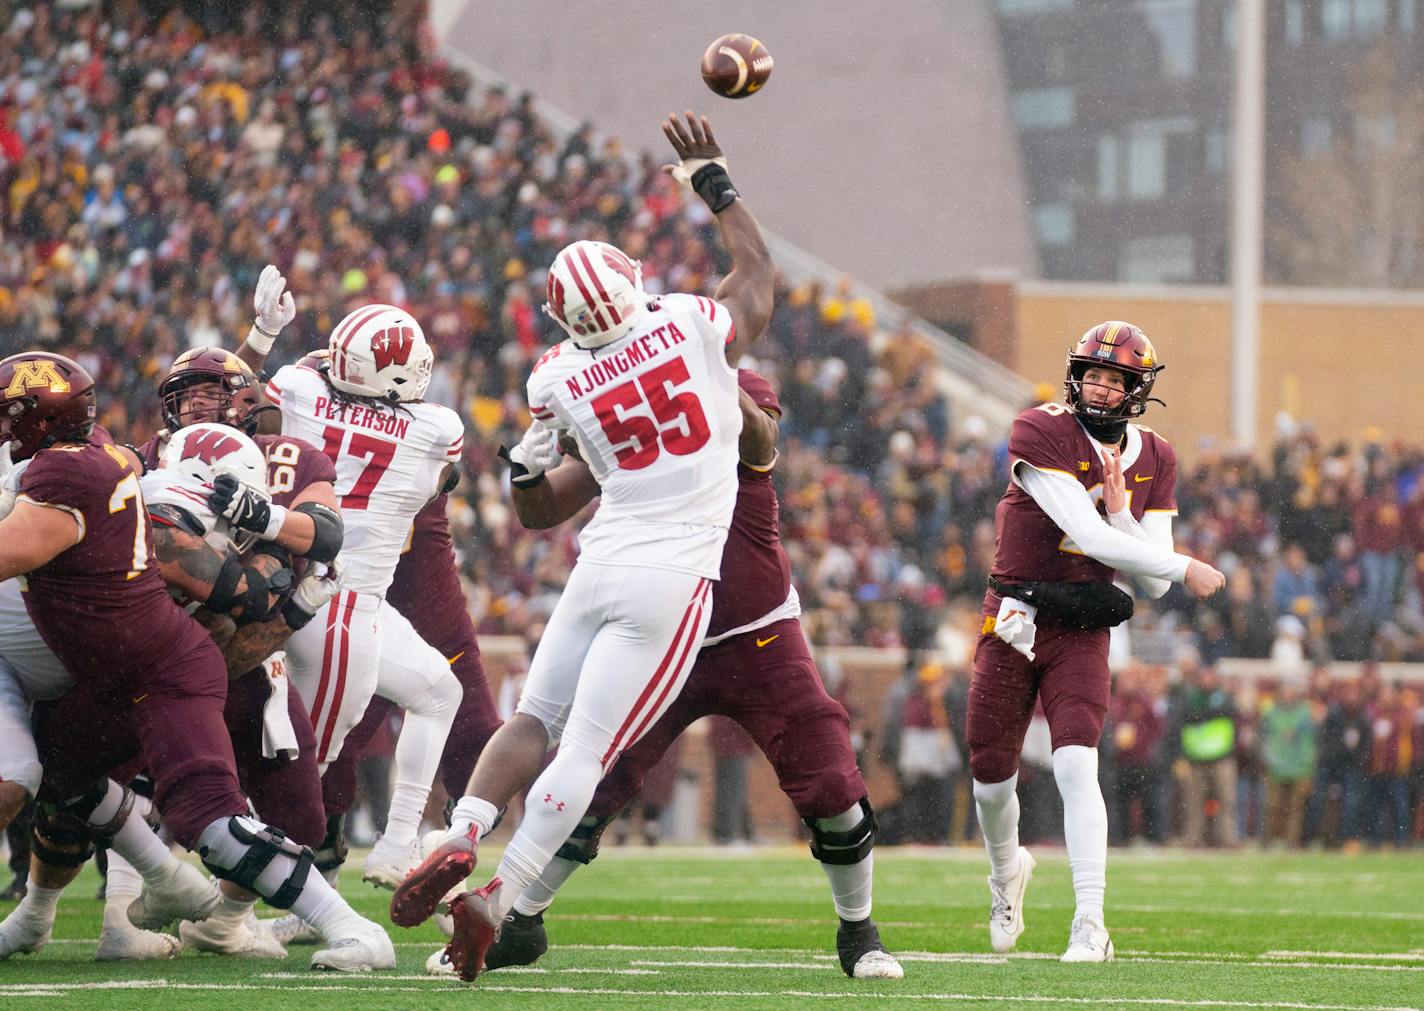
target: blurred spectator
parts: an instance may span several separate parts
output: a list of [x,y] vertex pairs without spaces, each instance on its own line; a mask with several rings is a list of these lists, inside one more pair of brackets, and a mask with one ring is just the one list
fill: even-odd
[[1371,721],[1364,705],[1359,682],[1351,680],[1340,685],[1338,699],[1330,706],[1318,733],[1319,770],[1318,783],[1325,788],[1322,834],[1328,842],[1338,840],[1348,846],[1358,846],[1362,836],[1361,813],[1364,807],[1372,734]]
[[[1162,779],[1162,752],[1166,729],[1144,671],[1136,665],[1130,665],[1119,673],[1109,706],[1108,719],[1113,758],[1114,788],[1111,792],[1113,803],[1109,810],[1110,839],[1116,846],[1126,843],[1138,835],[1157,844],[1165,842],[1167,833],[1166,786]],[[1141,833],[1134,831],[1134,800],[1140,811]]]
[[711,717],[710,741],[713,758],[713,792],[712,837],[714,842],[721,845],[754,841],[755,833],[751,818],[748,795],[748,775],[750,758],[756,751],[755,743],[741,727],[726,717]]
[[906,696],[897,767],[903,787],[902,804],[906,842],[941,844],[948,839],[955,776],[962,767],[960,754],[944,703],[947,682],[944,669],[936,664],[925,664],[917,673],[916,683],[910,686]]
[[1274,703],[1265,709],[1261,719],[1259,736],[1262,760],[1266,776],[1266,822],[1265,841],[1295,847],[1300,845],[1306,805],[1312,789],[1316,763],[1315,721],[1305,691],[1304,679],[1293,676],[1281,680]]
[[1389,682],[1382,682],[1370,711],[1372,736],[1366,797],[1369,838],[1376,843],[1391,843],[1399,848],[1407,844],[1413,820],[1410,808],[1410,792],[1412,775],[1424,750],[1424,729],[1417,720],[1418,698],[1412,690],[1402,691]]
[[1184,809],[1183,840],[1188,845],[1207,844],[1206,821],[1209,803],[1217,832],[1216,843],[1224,847],[1237,844],[1235,813],[1237,782],[1235,708],[1230,694],[1220,682],[1215,666],[1197,666],[1189,662],[1183,672],[1183,681],[1171,712],[1170,724],[1181,759],[1178,778],[1182,788]]

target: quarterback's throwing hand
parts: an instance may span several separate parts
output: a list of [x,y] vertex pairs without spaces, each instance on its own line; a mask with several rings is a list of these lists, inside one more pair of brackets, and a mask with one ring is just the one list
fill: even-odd
[[1225,575],[1212,566],[1194,558],[1187,567],[1185,583],[1190,592],[1200,599],[1208,598],[1223,588],[1225,584]]

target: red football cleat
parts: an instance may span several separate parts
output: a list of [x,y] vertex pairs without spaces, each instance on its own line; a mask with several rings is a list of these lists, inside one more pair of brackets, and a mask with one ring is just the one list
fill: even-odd
[[414,928],[433,915],[439,904],[451,889],[460,884],[471,874],[477,863],[477,827],[472,826],[467,835],[443,843],[406,877],[396,890],[390,904],[390,917],[396,925]]
[[461,895],[450,904],[454,922],[454,933],[446,950],[451,964],[464,981],[473,981],[484,967],[484,957],[497,938],[502,924],[491,898],[503,884],[497,875],[483,887]]

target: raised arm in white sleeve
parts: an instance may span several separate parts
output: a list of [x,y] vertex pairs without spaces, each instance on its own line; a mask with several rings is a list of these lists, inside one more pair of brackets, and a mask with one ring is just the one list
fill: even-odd
[[1014,469],[1014,480],[1031,496],[1044,512],[1073,542],[1077,549],[1100,563],[1135,576],[1145,576],[1183,583],[1191,557],[1171,551],[1170,543],[1165,549],[1155,541],[1142,540],[1109,526],[1098,512],[1086,489],[1070,476],[1042,471],[1021,461]]
[[[1135,519],[1127,508],[1120,512],[1108,514],[1108,523],[1115,529],[1128,534],[1141,541],[1154,544],[1167,550],[1172,550],[1174,546],[1172,531],[1172,512],[1152,511],[1145,514],[1141,522]],[[1157,599],[1163,596],[1170,587],[1171,581],[1140,575],[1134,577],[1139,587],[1148,598]]]

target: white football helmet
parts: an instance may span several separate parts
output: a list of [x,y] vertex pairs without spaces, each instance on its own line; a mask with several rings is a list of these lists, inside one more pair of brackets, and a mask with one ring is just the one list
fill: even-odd
[[[233,475],[243,485],[269,498],[265,454],[253,440],[241,431],[225,424],[205,422],[190,425],[172,434],[160,454],[159,463],[162,469],[184,475],[203,485],[211,485],[215,478],[224,473]],[[224,518],[219,517],[208,542],[222,552],[225,538],[242,551],[256,541],[256,535],[233,529]]]
[[647,296],[643,288],[640,262],[632,260],[617,247],[600,241],[582,240],[566,246],[556,257],[548,273],[544,311],[567,332],[577,346],[586,349],[601,347],[618,340],[632,329],[646,309]]
[[344,392],[359,396],[376,397],[395,402],[410,402],[422,399],[432,377],[433,353],[419,324],[412,315],[397,307],[383,304],[370,304],[351,312],[333,330],[329,340],[330,366],[328,377],[333,386]]

